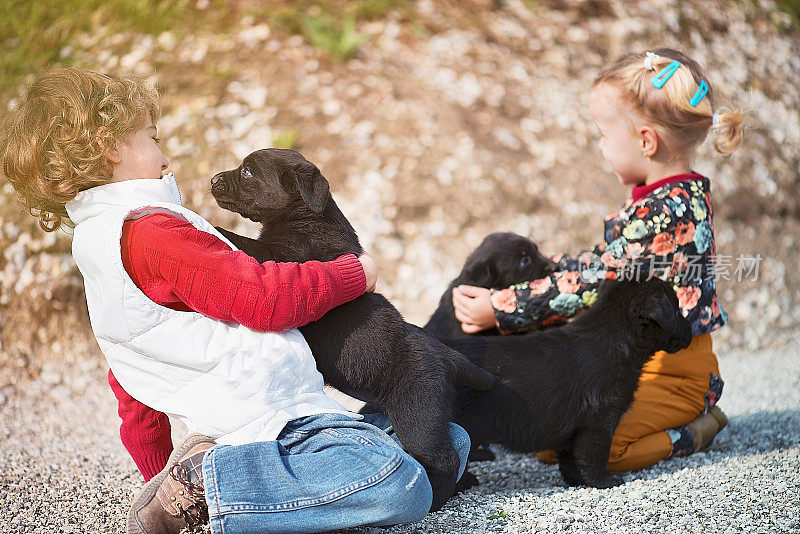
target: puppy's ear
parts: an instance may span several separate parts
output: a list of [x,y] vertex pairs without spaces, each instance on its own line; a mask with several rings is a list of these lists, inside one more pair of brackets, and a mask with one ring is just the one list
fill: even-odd
[[283,188],[296,187],[306,204],[316,213],[321,213],[330,197],[329,183],[316,166],[295,150],[269,148],[263,151],[271,159],[280,174],[280,182]]
[[664,287],[660,284],[655,285],[646,283],[642,285],[642,290],[632,302],[632,313],[634,317],[638,317],[643,326],[652,326],[654,322],[663,330],[667,332],[674,332],[677,327],[677,312]]
[[311,165],[310,168],[305,166],[299,167],[295,167],[286,171],[286,174],[292,177],[305,203],[316,213],[322,213],[330,197],[330,190],[328,182],[315,166]]
[[489,287],[495,284],[498,278],[498,275],[495,264],[488,258],[468,258],[468,259],[463,269],[461,278],[463,278],[467,283],[481,287]]

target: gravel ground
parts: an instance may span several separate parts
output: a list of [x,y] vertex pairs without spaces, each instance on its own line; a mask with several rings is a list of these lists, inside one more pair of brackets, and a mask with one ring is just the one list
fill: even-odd
[[[710,451],[681,459],[664,461],[652,468],[626,475],[626,485],[608,490],[565,488],[555,466],[542,465],[534,456],[513,454],[497,449],[498,461],[471,465],[482,485],[452,499],[445,508],[417,524],[386,529],[367,529],[365,533],[613,532],[800,532],[800,360],[797,348],[800,336],[796,336],[783,348],[759,352],[721,349],[719,353],[726,389],[720,404],[731,420]],[[0,393],[0,533],[123,533],[127,504],[143,481],[118,440],[114,398],[105,383],[105,368],[95,359],[83,359],[71,365],[52,365],[37,379],[16,390]],[[363,529],[350,529],[350,534],[361,533]]]

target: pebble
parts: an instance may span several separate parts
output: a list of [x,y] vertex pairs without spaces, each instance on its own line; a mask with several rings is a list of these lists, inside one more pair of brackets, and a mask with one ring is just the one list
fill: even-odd
[[251,26],[243,29],[236,34],[237,39],[246,45],[252,48],[259,46],[264,42],[268,40],[271,35],[271,30],[267,24],[258,24],[260,25]]
[[62,374],[59,370],[58,366],[53,362],[48,362],[43,365],[39,378],[40,381],[50,386],[53,386],[61,384],[63,379]]

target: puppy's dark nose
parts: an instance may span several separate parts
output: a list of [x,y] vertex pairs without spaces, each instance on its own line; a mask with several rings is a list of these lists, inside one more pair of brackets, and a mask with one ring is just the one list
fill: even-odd
[[211,180],[211,189],[213,194],[225,193],[227,189],[227,185],[225,179],[225,173],[221,172],[213,176]]

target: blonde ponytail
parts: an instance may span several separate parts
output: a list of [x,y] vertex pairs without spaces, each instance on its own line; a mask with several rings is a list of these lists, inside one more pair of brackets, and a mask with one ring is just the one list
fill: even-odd
[[745,115],[741,110],[738,109],[719,114],[719,120],[718,124],[712,126],[712,130],[718,132],[719,136],[715,139],[714,144],[715,150],[721,155],[726,158],[731,156],[742,145],[744,137],[744,123]]

